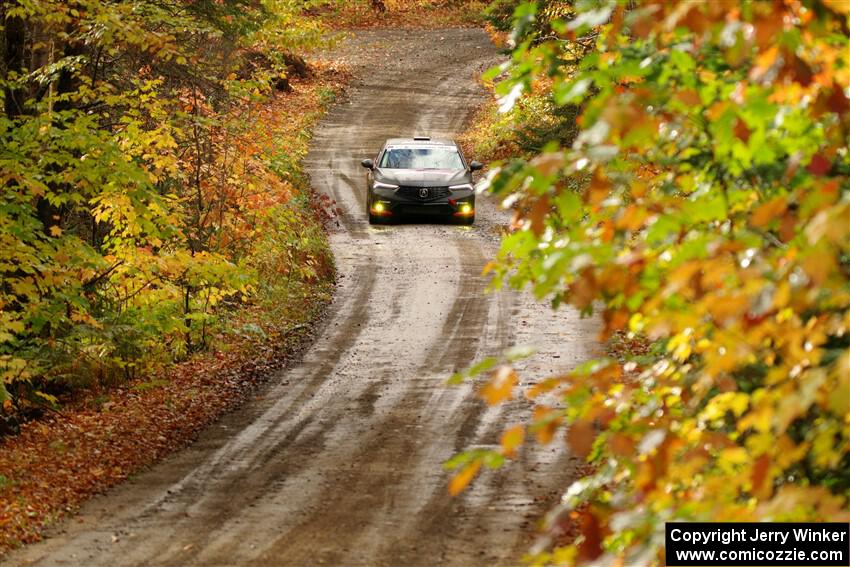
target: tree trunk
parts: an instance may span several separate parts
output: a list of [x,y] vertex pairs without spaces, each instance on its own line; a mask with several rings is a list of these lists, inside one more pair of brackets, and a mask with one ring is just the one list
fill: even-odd
[[[0,17],[5,26],[3,33],[4,40],[3,69],[7,74],[13,72],[18,74],[22,72],[26,38],[26,28],[24,20],[16,16],[6,18],[7,11],[11,4],[4,2],[0,8]],[[7,116],[11,119],[23,114],[25,93],[20,87],[16,88],[6,87],[4,109]]]

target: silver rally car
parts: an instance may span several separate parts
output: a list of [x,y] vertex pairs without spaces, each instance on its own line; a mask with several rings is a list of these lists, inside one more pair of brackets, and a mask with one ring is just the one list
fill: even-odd
[[368,170],[366,207],[370,224],[389,221],[412,215],[447,217],[463,224],[473,224],[475,215],[475,194],[473,186],[473,172],[482,169],[482,164],[475,161],[467,162],[457,144],[451,140],[419,136],[411,138],[394,138],[387,140],[374,159],[365,159],[360,163]]

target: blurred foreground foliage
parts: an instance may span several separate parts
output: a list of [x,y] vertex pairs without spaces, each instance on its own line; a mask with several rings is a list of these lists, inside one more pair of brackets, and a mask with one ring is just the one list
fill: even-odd
[[331,273],[331,261],[318,218],[323,208],[308,197],[296,168],[307,141],[290,134],[291,146],[282,148],[280,136],[301,110],[267,105],[279,92],[292,90],[291,79],[312,73],[296,52],[320,44],[322,27],[304,12],[325,2],[293,0],[16,0],[4,0],[0,9],[0,104],[0,184],[0,404],[6,414],[56,402],[54,394],[72,386],[135,376],[139,369],[180,358],[206,346],[224,307],[270,292],[283,301],[289,286],[306,285]]
[[489,76],[503,75],[495,89],[508,116],[542,93],[555,109],[576,109],[575,135],[536,143],[490,173],[488,187],[515,211],[512,233],[504,237],[497,262],[491,265],[498,283],[531,288],[538,297],[600,315],[602,337],[642,343],[638,352],[588,362],[570,373],[539,379],[517,376],[508,365],[478,367],[492,376],[481,394],[492,404],[512,397],[525,379],[524,393],[536,403],[530,422],[506,429],[501,450],[466,453],[448,464],[460,470],[451,488],[456,493],[485,465],[511,456],[529,435],[547,443],[561,432],[574,453],[590,460],[593,472],[569,486],[546,522],[548,533],[531,560],[540,564],[663,565],[664,522],[675,520],[734,521],[849,521],[850,499],[850,161],[847,144],[850,132],[850,4],[837,1],[779,0],[772,2],[641,2],[600,0],[570,2],[567,10],[553,13],[550,2],[521,2],[512,13],[512,58]]

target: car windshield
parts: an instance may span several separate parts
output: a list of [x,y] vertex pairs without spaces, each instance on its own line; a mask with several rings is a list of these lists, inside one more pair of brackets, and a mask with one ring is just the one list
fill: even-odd
[[394,169],[442,169],[455,170],[464,169],[463,163],[457,149],[452,146],[414,147],[404,147],[394,146],[387,149],[383,155],[379,167]]

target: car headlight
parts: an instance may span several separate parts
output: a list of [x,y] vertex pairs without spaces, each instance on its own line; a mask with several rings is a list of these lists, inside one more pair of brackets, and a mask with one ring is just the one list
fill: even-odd
[[399,185],[389,184],[377,181],[373,181],[373,189],[380,189],[378,188],[387,189],[398,189]]
[[473,190],[473,185],[470,183],[466,183],[464,184],[449,186],[450,191],[451,190]]

